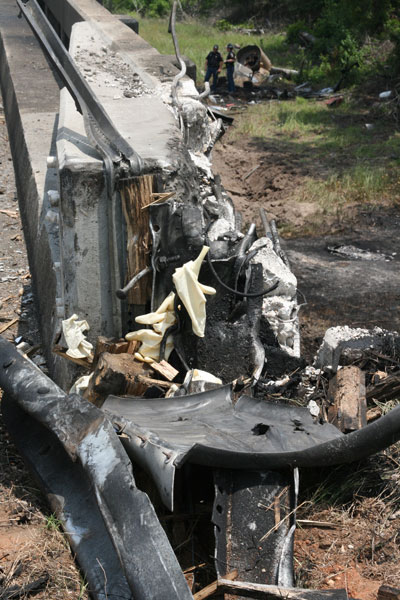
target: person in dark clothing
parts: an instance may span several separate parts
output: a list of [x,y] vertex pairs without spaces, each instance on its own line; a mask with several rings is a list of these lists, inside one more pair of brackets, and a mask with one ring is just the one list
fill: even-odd
[[206,58],[205,69],[206,69],[205,82],[208,82],[213,75],[213,82],[211,88],[212,91],[216,91],[218,79],[218,75],[221,71],[223,63],[223,59],[221,55],[218,50],[218,45],[214,45],[213,50],[208,54]]
[[233,49],[233,45],[228,43],[227,48],[227,56],[225,62],[227,73],[228,91],[232,93],[235,91],[234,78],[234,67],[236,59],[235,51],[234,53]]

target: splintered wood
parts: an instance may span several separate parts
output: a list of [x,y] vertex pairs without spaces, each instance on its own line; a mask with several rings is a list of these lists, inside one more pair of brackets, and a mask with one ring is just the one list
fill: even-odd
[[154,362],[151,365],[152,369],[169,381],[173,381],[176,376],[178,375],[179,371],[172,367],[167,361],[163,360],[160,363]]
[[137,362],[132,355],[126,353],[114,354],[103,352],[99,358],[87,391],[87,396],[91,402],[100,407],[108,395],[123,395],[127,394],[137,396],[143,395],[149,385],[147,381],[143,382],[141,376],[147,377],[149,373],[147,365]]
[[[130,281],[137,274],[150,264],[150,249],[151,241],[149,225],[149,214],[147,210],[141,210],[146,206],[152,203],[153,199],[152,191],[153,187],[153,176],[149,175],[143,176],[131,179],[128,184],[122,186],[120,191],[122,200],[122,206],[126,222],[127,234],[127,269],[126,282]],[[151,294],[151,290],[150,286],[151,280],[150,276],[146,274],[128,293],[128,303],[143,305],[149,300]]]
[[113,338],[108,338],[104,336],[99,336],[97,339],[94,358],[93,365],[96,366],[99,358],[102,353],[107,352],[113,354],[119,354],[123,353],[134,354],[139,346],[139,342],[135,341],[127,341],[123,339]]
[[366,413],[365,373],[355,366],[345,366],[337,372],[336,376],[330,381],[328,394],[330,405],[328,409],[328,421],[336,425],[344,432],[348,432],[360,429],[367,424]]

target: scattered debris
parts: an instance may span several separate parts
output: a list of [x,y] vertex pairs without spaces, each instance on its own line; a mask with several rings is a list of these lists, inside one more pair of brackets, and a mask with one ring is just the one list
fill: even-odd
[[344,100],[344,97],[342,96],[335,96],[335,97],[325,100],[324,103],[330,108],[335,108],[341,104]]
[[5,324],[1,326],[0,327],[0,334],[7,330],[17,322],[20,320],[20,317],[16,317],[12,319],[12,320]]
[[0,589],[0,598],[3,600],[10,600],[20,598],[25,598],[29,596],[37,594],[39,591],[44,589],[49,579],[48,574],[46,574],[35,580],[30,583],[23,585],[15,585],[8,587],[4,589]]
[[336,245],[334,246],[328,246],[327,249],[329,252],[355,260],[385,261],[393,260],[393,256],[379,252],[380,251],[375,252],[357,247],[353,245]]

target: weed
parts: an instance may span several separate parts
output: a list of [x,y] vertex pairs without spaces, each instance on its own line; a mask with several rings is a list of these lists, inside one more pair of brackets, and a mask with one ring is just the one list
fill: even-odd
[[84,577],[83,577],[80,583],[80,588],[79,593],[78,600],[82,600],[85,598],[87,598],[88,588],[88,581],[87,583]]
[[[216,42],[223,51],[227,44],[233,42],[242,46],[254,44],[260,45],[269,56],[273,62],[279,58],[279,63],[285,57],[290,55],[292,61],[293,55],[284,44],[284,36],[280,34],[271,34],[267,36],[247,35],[239,33],[227,27],[227,22],[223,20],[218,22],[214,27],[203,21],[186,20],[185,22],[177,22],[176,29],[181,53],[191,59],[197,65],[197,78],[199,83],[203,83],[205,58]],[[162,54],[175,54],[171,36],[168,32],[168,19],[149,19],[140,17],[140,35]],[[291,66],[288,61],[285,66]]]
[[54,513],[53,513],[46,517],[46,529],[49,531],[60,531],[62,527],[62,522],[58,519]]

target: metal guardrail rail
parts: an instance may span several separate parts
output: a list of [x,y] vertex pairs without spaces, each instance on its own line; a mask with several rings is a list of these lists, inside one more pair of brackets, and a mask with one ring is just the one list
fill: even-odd
[[141,158],[121,135],[97,98],[81,74],[73,59],[50,24],[36,0],[16,0],[22,14],[26,19],[34,34],[38,39],[75,101],[78,110],[83,115],[86,132],[90,141],[103,157],[108,175],[111,193],[114,188],[115,180],[121,177],[138,176],[142,170],[142,162]]

